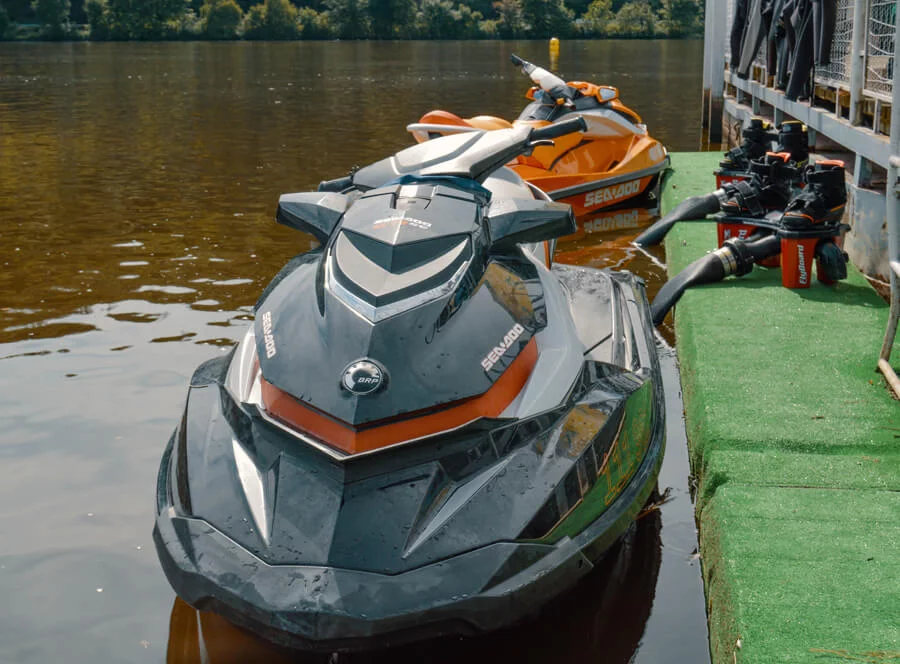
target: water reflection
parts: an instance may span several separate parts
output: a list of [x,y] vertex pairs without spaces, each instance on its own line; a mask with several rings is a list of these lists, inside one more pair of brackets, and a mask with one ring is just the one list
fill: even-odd
[[[552,601],[534,617],[517,626],[480,637],[433,640],[382,651],[341,655],[336,659],[343,664],[398,664],[403,662],[458,663],[467,661],[565,663],[601,661],[605,664],[625,664],[632,661],[651,612],[661,560],[661,520],[659,511],[652,510],[638,520],[633,528],[577,587]],[[333,657],[295,652],[273,645],[209,612],[195,610],[177,598],[171,612],[167,664],[244,664],[248,662],[286,663],[291,662],[314,663],[334,661]]]

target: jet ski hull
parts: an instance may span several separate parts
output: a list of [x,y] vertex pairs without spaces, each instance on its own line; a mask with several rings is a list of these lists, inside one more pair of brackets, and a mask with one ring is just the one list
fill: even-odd
[[[371,453],[334,458],[288,434],[261,411],[235,401],[227,386],[231,356],[202,364],[193,377],[183,417],[167,447],[160,466],[154,539],[162,567],[176,594],[197,609],[210,610],[277,643],[312,651],[364,650],[444,635],[488,632],[528,617],[553,597],[576,584],[631,525],[655,488],[664,449],[664,403],[646,297],[640,281],[627,274],[557,265],[543,281],[552,320],[561,320],[559,306],[571,310],[572,328],[548,328],[537,341],[551,358],[552,337],[585,350],[565,399],[532,409],[534,415],[477,420],[456,430]],[[532,380],[541,387],[552,381],[539,365]]]
[[[500,542],[393,576],[321,565],[269,565],[204,520],[176,515],[170,505],[159,513],[153,534],[163,570],[178,595],[196,609],[209,610],[276,643],[303,650],[327,652],[368,650],[448,635],[468,635],[492,631],[524,619],[583,578],[633,522],[655,489],[663,452],[663,435],[655,436],[640,467],[610,507],[579,534],[551,545],[527,542]],[[537,559],[494,586],[490,582],[510,561]],[[165,496],[167,473],[160,473],[160,493]],[[162,463],[166,466],[172,450],[171,444]]]

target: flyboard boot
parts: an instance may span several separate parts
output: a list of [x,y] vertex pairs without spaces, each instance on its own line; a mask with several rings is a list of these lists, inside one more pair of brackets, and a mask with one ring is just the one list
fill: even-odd
[[729,238],[716,250],[694,261],[661,288],[651,306],[652,319],[658,326],[687,289],[696,285],[717,282],[730,275],[741,276],[750,273],[754,264],[764,264],[767,260],[782,254],[782,286],[794,289],[811,287],[812,259],[816,258],[817,280],[827,285],[846,278],[848,258],[839,245],[841,234],[850,228],[841,221],[846,202],[845,168],[842,161],[823,161],[806,167],[802,174],[806,187],[793,195],[782,214],[769,214],[757,219],[744,218],[766,235],[755,232],[747,239],[736,237]]
[[789,288],[806,288],[810,287],[812,262],[816,258],[817,277],[821,283],[832,284],[847,277],[847,257],[839,246],[840,236],[848,227],[840,222],[847,202],[844,163],[836,159],[809,165],[804,172],[805,188],[789,202],[780,222],[781,251],[783,255],[782,284]]
[[794,162],[799,169],[803,169],[808,165],[809,159],[809,141],[807,127],[800,121],[793,120],[783,122],[779,129],[775,151],[781,153],[786,153],[790,155],[790,161]]
[[748,237],[753,231],[752,223],[739,220],[760,218],[772,210],[783,211],[791,196],[792,183],[798,176],[797,170],[788,161],[788,155],[784,153],[764,153],[760,158],[750,162],[745,179],[728,182],[712,193],[685,199],[668,214],[656,222],[635,239],[637,246],[651,246],[661,242],[670,229],[679,221],[702,221],[710,214],[718,213],[727,220],[719,225],[718,233],[719,247],[729,237]]
[[715,171],[717,188],[721,188],[726,183],[746,179],[750,162],[760,158],[771,149],[776,137],[773,133],[771,124],[761,118],[750,118],[749,125],[742,130],[742,144],[725,153],[724,158],[719,164],[719,168]]
[[[763,235],[770,234],[769,230],[761,228],[748,220],[759,219],[774,211],[784,211],[793,194],[793,183],[800,178],[801,172],[790,159],[789,153],[770,153],[765,154],[761,159],[751,161],[749,169],[750,179],[728,183],[723,187],[724,196],[720,200],[720,214],[717,220],[717,230],[718,246],[722,247],[726,240],[733,238],[746,239],[753,235]],[[778,254],[759,262],[766,267],[777,267],[781,264]]]

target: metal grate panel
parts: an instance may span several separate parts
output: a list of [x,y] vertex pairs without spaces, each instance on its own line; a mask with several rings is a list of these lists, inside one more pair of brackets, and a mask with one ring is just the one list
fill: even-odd
[[[816,68],[816,81],[835,87],[849,87],[851,66],[851,48],[855,0],[838,0],[835,30],[830,55],[830,64]],[[867,0],[858,0],[864,2]]]
[[870,92],[885,95],[891,95],[892,88],[894,41],[897,7],[897,0],[871,0],[867,33],[865,89]]

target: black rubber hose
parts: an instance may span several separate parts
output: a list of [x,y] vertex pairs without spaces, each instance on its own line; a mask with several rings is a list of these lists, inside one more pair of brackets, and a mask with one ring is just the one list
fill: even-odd
[[660,289],[651,306],[651,315],[654,325],[660,325],[669,311],[677,302],[687,288],[697,285],[717,282],[732,274],[743,275],[751,271],[753,264],[780,252],[780,238],[776,235],[769,235],[759,239],[748,241],[736,240],[728,241],[720,248],[698,259],[689,265]]
[[704,220],[707,215],[718,211],[720,206],[718,194],[714,192],[706,195],[687,198],[669,213],[657,221],[637,237],[633,243],[639,246],[651,246],[659,244],[674,225],[679,221]]

